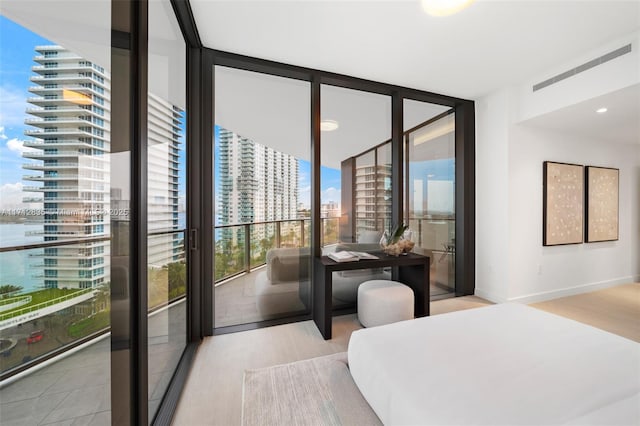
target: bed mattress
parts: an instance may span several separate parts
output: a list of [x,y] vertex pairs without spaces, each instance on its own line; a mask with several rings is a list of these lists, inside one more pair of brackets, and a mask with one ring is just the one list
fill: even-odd
[[588,424],[640,425],[640,344],[592,327],[520,304],[501,304],[487,307],[422,318],[353,332],[348,349],[349,367],[354,380],[363,395],[385,425],[509,425]]

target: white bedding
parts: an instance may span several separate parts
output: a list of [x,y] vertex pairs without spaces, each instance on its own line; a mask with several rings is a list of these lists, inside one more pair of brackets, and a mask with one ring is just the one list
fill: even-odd
[[502,304],[487,307],[434,316],[356,331],[352,334],[348,350],[349,367],[354,380],[365,398],[385,425],[462,425],[631,424],[640,425],[640,344],[586,325],[519,304]]

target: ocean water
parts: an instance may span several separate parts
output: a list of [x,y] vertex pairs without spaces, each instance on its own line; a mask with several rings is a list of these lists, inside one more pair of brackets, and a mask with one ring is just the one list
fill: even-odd
[[[29,254],[35,254],[42,253],[44,249],[32,249],[30,250],[24,250],[5,252],[0,253],[0,285],[10,284],[23,287],[23,291],[34,290],[43,286],[43,279],[33,277],[38,273],[43,271],[33,267],[34,264],[43,262],[42,257],[30,257]],[[26,236],[25,232],[42,230],[42,225],[24,224],[0,224],[0,247],[7,247],[42,242],[42,236]]]
[[[34,267],[34,265],[44,263],[43,257],[33,257],[29,255],[43,254],[43,249],[32,249],[28,250],[19,250],[0,253],[0,285],[10,284],[23,287],[24,292],[44,287],[44,279],[33,277],[37,274],[42,274],[42,269]],[[41,231],[44,225],[32,224],[8,224],[2,223],[0,226],[0,247],[9,247],[42,242],[43,240],[42,236],[26,236],[25,233],[29,231]],[[186,214],[182,212],[179,215],[179,229],[184,229],[186,226]]]

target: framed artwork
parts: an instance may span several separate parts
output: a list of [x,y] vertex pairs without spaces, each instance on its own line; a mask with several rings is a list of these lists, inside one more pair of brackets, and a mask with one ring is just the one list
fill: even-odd
[[579,244],[583,242],[584,220],[584,167],[580,165],[545,161],[543,165],[543,245],[548,246],[572,244]]
[[591,242],[614,241],[619,239],[619,169],[611,168],[588,166],[585,168],[586,175],[585,179],[586,185],[586,215],[585,242]]

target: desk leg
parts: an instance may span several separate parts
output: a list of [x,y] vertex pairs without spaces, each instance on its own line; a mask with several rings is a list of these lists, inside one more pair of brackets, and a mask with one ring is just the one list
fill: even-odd
[[324,266],[320,264],[314,268],[313,293],[314,297],[313,302],[313,319],[324,339],[328,340],[332,338],[332,273],[326,272]]
[[427,260],[427,263],[422,265],[408,266],[399,267],[399,281],[411,287],[414,292],[415,301],[414,304],[414,309],[415,317],[430,316],[430,275],[429,264]]

